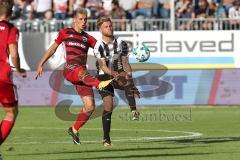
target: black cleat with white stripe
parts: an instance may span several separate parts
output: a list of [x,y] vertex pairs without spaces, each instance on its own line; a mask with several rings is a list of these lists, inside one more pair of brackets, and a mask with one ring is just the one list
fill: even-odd
[[103,142],[103,146],[106,147],[111,147],[112,146],[110,138],[106,139],[104,139]]
[[73,131],[73,129],[71,126],[67,131],[70,136],[71,136],[74,143],[74,144],[78,145],[82,144],[80,142],[80,140],[78,136],[78,132],[76,135]]

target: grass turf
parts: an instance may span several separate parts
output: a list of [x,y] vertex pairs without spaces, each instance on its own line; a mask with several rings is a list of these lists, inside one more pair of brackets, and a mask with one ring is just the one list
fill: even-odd
[[[130,121],[131,115],[128,108],[116,108],[112,116],[112,130],[111,135],[113,142],[113,147],[106,148],[101,145],[102,132],[101,125],[101,118],[96,118],[89,121],[80,131],[80,137],[82,141],[82,145],[78,146],[73,144],[70,137],[67,134],[66,130],[73,122],[61,120],[55,116],[54,108],[48,107],[21,107],[19,115],[15,127],[6,142],[1,146],[1,150],[4,160],[71,160],[88,159],[92,160],[111,159],[125,159],[148,160],[152,159],[177,160],[239,160],[240,154],[240,108],[236,107],[188,107],[149,107],[141,108],[141,117],[139,121]],[[196,134],[201,132],[202,136],[191,138],[192,134]],[[80,108],[74,107],[71,112],[76,112]],[[180,137],[185,135],[185,139]]]

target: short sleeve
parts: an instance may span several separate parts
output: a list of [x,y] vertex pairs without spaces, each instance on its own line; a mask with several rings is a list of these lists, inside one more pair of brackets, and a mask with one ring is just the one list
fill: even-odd
[[64,36],[63,30],[59,31],[59,32],[56,39],[55,38],[55,43],[57,43],[59,45],[63,42]]
[[98,59],[105,59],[104,50],[102,43],[99,41],[97,41],[95,45],[93,50],[94,54],[94,56]]
[[18,42],[19,36],[19,32],[17,28],[14,27],[10,30],[8,40],[8,44],[17,44]]
[[129,54],[129,49],[128,44],[124,41],[122,41],[121,44],[121,52],[122,56],[128,56]]
[[89,43],[91,48],[94,48],[97,42],[97,40],[92,36],[88,35],[89,37]]

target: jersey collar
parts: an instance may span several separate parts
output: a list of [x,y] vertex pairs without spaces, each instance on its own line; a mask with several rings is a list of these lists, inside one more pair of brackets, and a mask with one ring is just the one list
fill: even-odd
[[102,42],[106,44],[114,44],[117,40],[117,39],[114,35],[113,41],[109,43],[105,42],[102,38]]

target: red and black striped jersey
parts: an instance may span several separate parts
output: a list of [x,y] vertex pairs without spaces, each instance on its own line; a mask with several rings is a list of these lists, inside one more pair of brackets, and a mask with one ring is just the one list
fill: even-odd
[[66,28],[64,29],[63,29],[59,32],[57,37],[55,41],[58,45],[62,43],[64,44],[66,52],[66,56],[67,64],[72,64],[80,66],[86,66],[87,60],[87,55],[89,48],[89,47],[94,48],[95,45],[97,40],[84,31],[80,33],[76,31],[72,28]]

